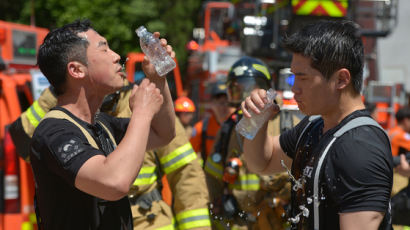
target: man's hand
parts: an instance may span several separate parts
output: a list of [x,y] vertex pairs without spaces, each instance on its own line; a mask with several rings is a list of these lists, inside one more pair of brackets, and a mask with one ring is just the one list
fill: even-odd
[[[245,117],[251,117],[251,112],[258,115],[268,102],[267,95],[267,91],[263,89],[254,89],[251,93],[241,104],[241,108]],[[272,108],[273,112],[272,116],[277,114],[280,110],[279,106],[275,104]]]
[[400,154],[400,165],[397,166],[396,169],[399,174],[403,176],[410,177],[410,167],[409,163],[406,158],[405,154]]
[[130,98],[129,103],[130,108],[132,112],[142,113],[146,116],[153,117],[160,109],[164,99],[159,90],[154,83],[151,82],[147,79],[143,79],[140,85],[134,85]]
[[[142,63],[142,67],[144,72],[149,79],[152,80],[160,78],[165,79],[165,77],[160,77],[156,71],[154,66],[150,62],[146,55],[144,58],[144,60]],[[173,58],[175,57],[175,53],[170,45],[167,45],[167,40],[165,39],[160,39],[160,43],[166,50],[168,54],[169,55]],[[154,32],[153,35],[154,37],[159,38],[160,34],[159,32]]]

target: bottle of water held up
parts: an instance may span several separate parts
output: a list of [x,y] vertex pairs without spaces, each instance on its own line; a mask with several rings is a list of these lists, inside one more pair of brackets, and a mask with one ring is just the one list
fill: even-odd
[[140,26],[136,31],[137,34],[140,39],[140,45],[142,50],[154,66],[160,77],[165,75],[176,67],[176,63],[168,54],[163,46],[161,46],[159,39],[153,36],[153,34],[147,31],[147,30],[144,26]]
[[256,135],[258,131],[262,126],[269,118],[271,116],[271,112],[270,110],[274,104],[275,102],[274,100],[277,94],[276,91],[271,88],[267,91],[267,98],[268,102],[264,107],[260,114],[256,114],[251,111],[249,111],[251,115],[251,118],[250,118],[243,116],[236,126],[236,131],[246,138],[252,140]]

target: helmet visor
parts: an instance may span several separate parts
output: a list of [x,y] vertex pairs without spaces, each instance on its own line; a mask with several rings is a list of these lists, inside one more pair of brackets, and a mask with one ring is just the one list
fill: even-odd
[[257,84],[255,80],[255,78],[238,78],[228,82],[228,101],[232,104],[239,105],[246,97],[250,95],[251,91],[256,88],[260,88]]

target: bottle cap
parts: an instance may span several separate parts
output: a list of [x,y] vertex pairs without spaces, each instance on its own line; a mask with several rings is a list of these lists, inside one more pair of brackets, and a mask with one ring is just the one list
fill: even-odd
[[147,32],[147,30],[144,26],[140,26],[137,30],[136,28],[136,31],[135,31],[139,37],[143,36],[143,34]]

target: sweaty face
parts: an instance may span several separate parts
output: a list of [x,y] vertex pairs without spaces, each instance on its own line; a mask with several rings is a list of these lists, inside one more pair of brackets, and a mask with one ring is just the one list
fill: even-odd
[[85,38],[89,41],[89,45],[87,49],[88,68],[88,75],[92,84],[94,88],[93,89],[95,92],[107,94],[112,93],[119,89],[123,86],[123,80],[125,77],[120,64],[120,56],[116,53],[110,49],[106,39],[93,30],[89,30],[85,33],[81,33],[78,35]]
[[291,70],[295,75],[295,81],[292,90],[294,97],[298,104],[300,111],[307,115],[323,115],[331,112],[333,107],[337,105],[335,98],[335,93],[337,93],[334,89],[335,80],[334,82],[334,75],[328,80],[317,70],[310,66],[310,59],[298,54],[294,54],[292,59]]

